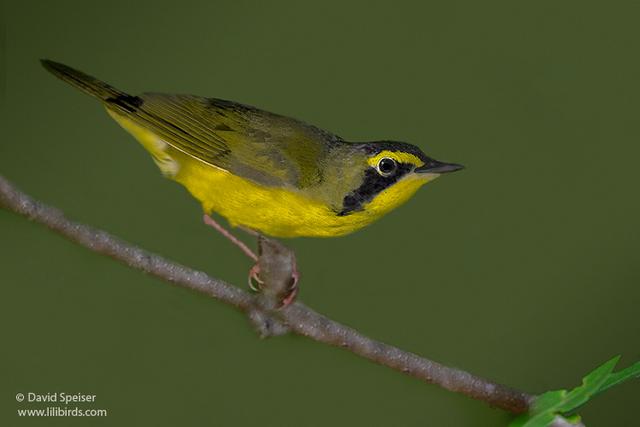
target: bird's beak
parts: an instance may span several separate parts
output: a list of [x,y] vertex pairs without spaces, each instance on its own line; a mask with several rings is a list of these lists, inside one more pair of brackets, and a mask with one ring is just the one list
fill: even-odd
[[428,173],[439,174],[452,172],[460,170],[464,168],[464,166],[459,164],[451,163],[446,163],[438,161],[434,159],[430,159],[428,162],[421,166],[414,169],[414,173]]

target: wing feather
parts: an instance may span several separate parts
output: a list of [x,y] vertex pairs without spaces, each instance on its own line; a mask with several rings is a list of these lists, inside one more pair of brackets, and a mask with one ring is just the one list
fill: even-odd
[[268,112],[243,104],[212,98],[206,98],[187,95],[169,95],[153,93],[140,94],[143,104],[132,113],[130,118],[152,131],[174,148],[208,164],[219,167],[262,184],[294,186],[300,188],[312,185],[323,178],[319,166],[331,145],[343,142],[341,138],[300,121]]

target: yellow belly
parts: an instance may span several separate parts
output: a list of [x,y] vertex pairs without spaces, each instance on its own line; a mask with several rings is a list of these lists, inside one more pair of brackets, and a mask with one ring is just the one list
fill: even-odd
[[215,212],[227,218],[233,226],[239,225],[250,228],[275,237],[293,237],[304,236],[327,237],[347,234],[365,225],[339,216],[324,204],[288,189],[266,187],[232,174],[226,171],[213,168],[197,161],[191,161],[186,163],[175,179],[186,187],[196,199],[200,200],[206,212]]
[[138,140],[152,155],[153,159],[165,175],[185,186],[192,195],[201,202],[205,213],[215,212],[225,217],[232,226],[243,226],[274,237],[329,237],[345,235],[366,226],[409,199],[427,180],[414,178],[405,179],[381,193],[361,211],[344,216],[339,216],[330,207],[318,200],[310,197],[295,189],[267,187],[235,175],[225,170],[202,162],[174,149],[149,131],[124,117],[107,110],[112,117]]

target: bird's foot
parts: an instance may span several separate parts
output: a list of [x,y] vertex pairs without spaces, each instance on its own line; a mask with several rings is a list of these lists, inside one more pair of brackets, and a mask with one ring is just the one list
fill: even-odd
[[[280,299],[278,308],[282,308],[286,307],[294,302],[298,294],[299,290],[298,284],[300,276],[294,258],[290,280],[284,293],[279,295]],[[248,276],[248,283],[250,288],[255,292],[262,292],[264,287],[265,283],[260,277],[260,273],[261,269],[258,261],[249,271]]]
[[300,274],[298,271],[298,267],[296,264],[294,258],[293,269],[291,272],[291,282],[289,286],[288,292],[280,302],[280,308],[284,308],[295,301],[298,294],[298,283],[300,280]]
[[294,268],[292,272],[291,281],[288,294],[282,299],[280,308],[286,307],[295,301],[299,291],[298,283],[299,281],[299,273],[294,263]]
[[[260,250],[260,257],[243,242],[222,226],[206,213],[203,218],[205,224],[215,229],[240,249],[247,256],[252,259],[255,263],[248,273],[248,284],[253,291],[267,293],[276,297],[279,304],[278,308],[283,308],[293,303],[298,293],[299,274],[294,252],[274,240],[268,239],[249,229],[243,229],[250,234],[257,237]],[[261,262],[264,267],[263,277],[260,277],[261,269]]]

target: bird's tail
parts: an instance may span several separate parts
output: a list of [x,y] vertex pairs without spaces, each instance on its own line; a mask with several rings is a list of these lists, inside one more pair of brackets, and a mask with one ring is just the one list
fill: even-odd
[[94,77],[88,75],[63,64],[42,58],[41,62],[44,68],[59,78],[86,93],[102,101],[108,108],[125,113],[134,113],[143,102],[141,98],[127,94]]

